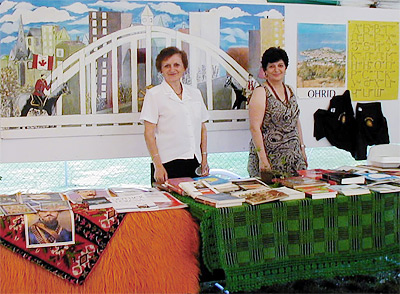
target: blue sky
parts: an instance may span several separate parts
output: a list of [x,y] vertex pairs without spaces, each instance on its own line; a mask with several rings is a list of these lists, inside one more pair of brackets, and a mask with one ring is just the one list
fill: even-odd
[[317,49],[323,47],[328,47],[337,50],[346,50],[346,25],[323,24],[298,23],[298,52],[310,49]]
[[25,33],[30,27],[39,27],[44,24],[55,24],[66,28],[73,40],[77,37],[86,43],[88,39],[88,12],[100,9],[107,11],[116,11],[132,13],[134,23],[140,22],[140,14],[147,3],[151,7],[156,19],[161,17],[165,26],[174,29],[178,29],[184,26],[188,27],[190,11],[208,11],[219,15],[221,20],[221,48],[225,50],[231,47],[246,47],[248,43],[248,31],[259,29],[259,18],[284,18],[284,5],[230,4],[222,0],[215,3],[201,3],[178,1],[169,2],[165,1],[134,1],[126,0],[116,1],[92,0],[76,1],[66,0],[48,1],[38,0],[26,1],[6,0],[0,2],[0,56],[9,54],[16,41],[20,17],[22,15]]

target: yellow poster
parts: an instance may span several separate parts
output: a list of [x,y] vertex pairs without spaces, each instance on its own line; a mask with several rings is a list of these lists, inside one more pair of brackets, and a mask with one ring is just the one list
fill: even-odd
[[352,100],[357,101],[394,100],[398,98],[399,76],[399,22],[361,21],[349,21],[348,28],[348,67],[347,71],[348,79],[348,88],[351,92],[351,96]]

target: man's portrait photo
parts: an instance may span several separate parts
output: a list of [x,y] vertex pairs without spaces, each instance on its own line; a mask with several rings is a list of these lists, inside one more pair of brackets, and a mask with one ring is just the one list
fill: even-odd
[[25,229],[26,245],[29,248],[59,246],[71,244],[75,244],[75,237],[73,211],[69,210],[62,211],[40,211],[35,214],[25,214]]

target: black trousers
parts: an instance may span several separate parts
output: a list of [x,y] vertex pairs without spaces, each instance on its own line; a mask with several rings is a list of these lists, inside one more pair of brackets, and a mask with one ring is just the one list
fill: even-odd
[[[188,177],[192,177],[192,178],[200,176],[195,173],[196,168],[199,167],[200,164],[194,155],[194,159],[177,159],[163,164],[163,165],[167,172],[169,178]],[[155,182],[154,175],[155,169],[153,163],[151,163],[151,183]]]

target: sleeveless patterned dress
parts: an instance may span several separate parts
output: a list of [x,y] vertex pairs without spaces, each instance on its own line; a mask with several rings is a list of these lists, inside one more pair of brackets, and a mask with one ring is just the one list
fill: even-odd
[[[264,86],[267,96],[265,113],[261,129],[263,137],[265,149],[268,155],[272,170],[291,175],[297,175],[298,170],[306,169],[306,164],[301,151],[301,145],[297,128],[297,122],[299,118],[299,109],[296,98],[293,91],[289,86],[285,85],[289,91],[288,103],[283,102],[277,98],[269,91],[268,87]],[[248,164],[248,170],[250,177],[260,177],[259,166],[259,159],[252,140],[251,139]]]

